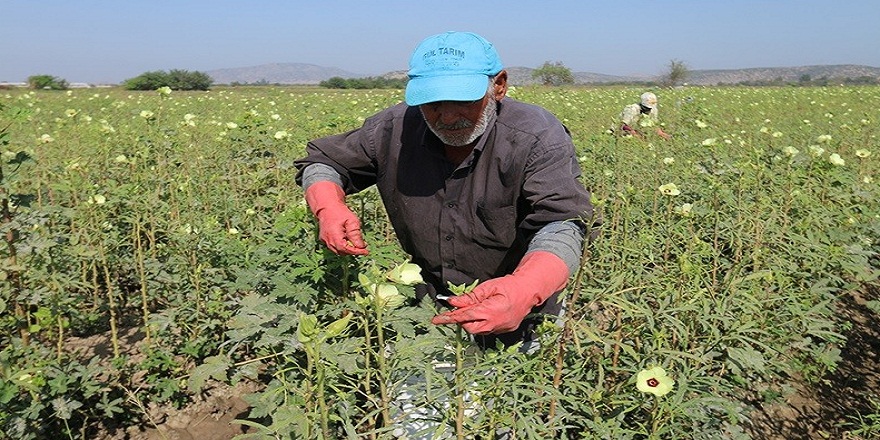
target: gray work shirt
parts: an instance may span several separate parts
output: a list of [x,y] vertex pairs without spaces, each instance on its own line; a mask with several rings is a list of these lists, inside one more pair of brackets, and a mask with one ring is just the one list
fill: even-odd
[[589,193],[579,181],[580,171],[571,137],[559,120],[540,107],[505,98],[499,105],[497,113],[469,156],[458,167],[445,157],[442,143],[428,128],[419,109],[402,103],[382,111],[366,120],[362,127],[345,133],[318,139],[308,143],[306,157],[296,161],[298,184],[302,185],[302,170],[310,164],[325,164],[340,174],[345,192],[350,195],[376,184],[401,246],[423,270],[423,278],[434,286],[435,293],[445,293],[447,282],[457,285],[486,280],[511,273],[525,253],[534,234],[549,223],[568,221],[580,223],[593,215]]

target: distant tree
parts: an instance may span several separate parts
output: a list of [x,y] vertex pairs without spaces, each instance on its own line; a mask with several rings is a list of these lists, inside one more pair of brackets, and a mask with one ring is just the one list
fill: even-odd
[[858,85],[875,85],[880,84],[880,78],[876,78],[868,75],[865,75],[854,78],[847,77],[843,79],[843,84]]
[[154,90],[167,85],[167,76],[165,72],[161,71],[150,71],[133,78],[125,80],[122,85],[129,90]]
[[347,83],[345,79],[341,77],[336,76],[320,82],[319,85],[322,87],[334,89],[343,89],[347,88]]
[[688,77],[690,73],[688,66],[682,61],[673,59],[669,64],[666,72],[663,76],[661,83],[666,86],[673,87],[684,83]]
[[544,85],[557,86],[574,83],[574,77],[570,69],[566,67],[563,63],[558,61],[554,63],[547,61],[543,65],[532,72],[532,78],[537,79]]
[[174,69],[168,72],[162,71],[154,71],[146,72],[134,78],[128,79],[123,82],[124,87],[129,90],[154,90],[166,86],[174,90],[208,90],[214,81],[207,74],[200,72],[192,72],[185,70]]
[[402,89],[406,87],[406,80],[400,79],[394,79],[379,77],[353,78],[347,79],[340,77],[332,77],[319,83],[320,87],[335,89],[394,89],[392,88]]
[[200,72],[192,72],[185,70],[173,69],[168,72],[168,84],[166,85],[174,90],[208,90],[213,82],[213,81],[207,74]]
[[66,90],[70,86],[66,80],[50,75],[34,75],[29,77],[27,81],[30,88],[37,89]]

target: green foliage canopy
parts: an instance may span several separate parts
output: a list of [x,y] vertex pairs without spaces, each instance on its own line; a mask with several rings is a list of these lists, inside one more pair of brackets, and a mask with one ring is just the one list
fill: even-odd
[[124,87],[129,90],[155,90],[161,87],[169,87],[173,90],[208,90],[213,83],[213,79],[205,73],[196,71],[192,72],[185,70],[173,69],[167,72],[163,71],[154,71],[146,72],[136,77],[128,79],[123,82]]
[[35,75],[29,76],[27,81],[30,88],[37,89],[66,90],[69,86],[67,81],[61,78],[45,74]]
[[544,85],[559,86],[574,83],[574,77],[570,69],[566,67],[563,63],[558,61],[554,63],[547,61],[543,65],[532,72],[532,77],[539,80]]
[[319,83],[319,86],[333,89],[401,89],[405,88],[407,79],[392,79],[380,77],[352,78],[347,79],[340,77],[333,77]]

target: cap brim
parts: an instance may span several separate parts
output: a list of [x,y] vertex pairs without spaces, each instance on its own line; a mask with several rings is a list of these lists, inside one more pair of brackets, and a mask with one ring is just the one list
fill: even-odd
[[409,79],[406,87],[405,98],[407,105],[416,106],[432,102],[443,101],[471,101],[479,99],[487,93],[488,87],[488,76],[483,74],[473,74],[469,75],[460,75],[417,77]]

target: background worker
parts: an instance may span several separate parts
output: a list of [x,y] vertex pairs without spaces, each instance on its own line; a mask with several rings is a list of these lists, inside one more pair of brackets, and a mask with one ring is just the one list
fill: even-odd
[[646,135],[639,129],[646,128],[655,127],[655,133],[662,138],[667,140],[671,139],[671,135],[665,133],[659,125],[659,120],[658,101],[656,95],[650,92],[646,92],[641,95],[639,103],[630,104],[624,107],[619,117],[621,125],[620,128],[622,133],[638,137],[644,139]]

